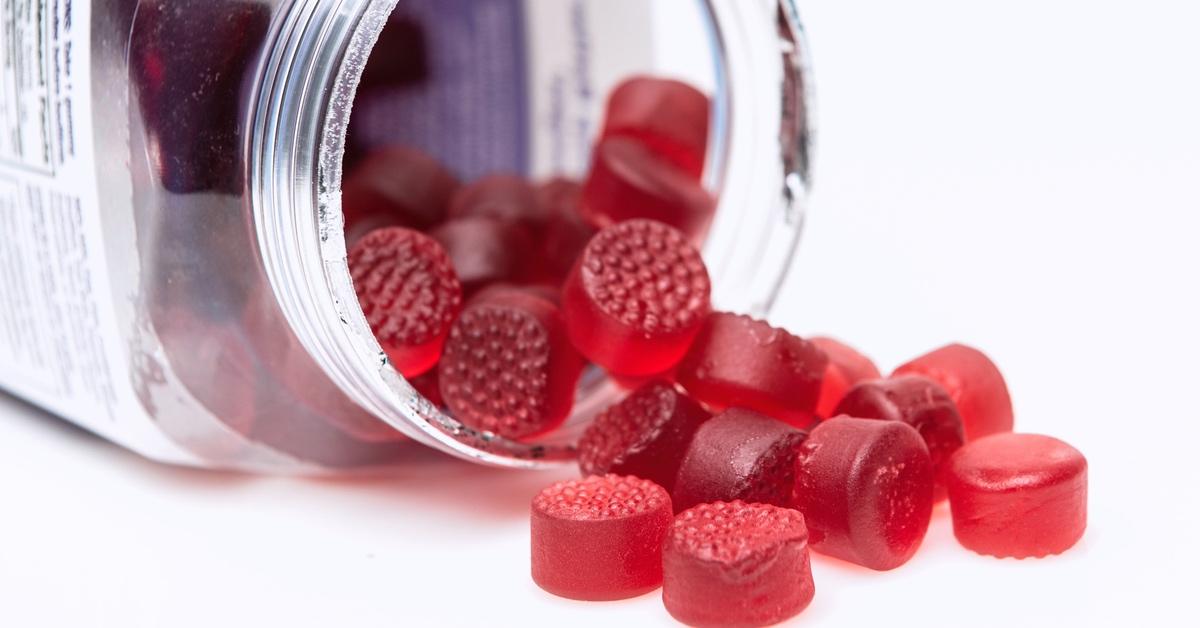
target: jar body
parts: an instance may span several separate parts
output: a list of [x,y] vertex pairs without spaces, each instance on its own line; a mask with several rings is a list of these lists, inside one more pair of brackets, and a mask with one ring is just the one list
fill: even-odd
[[[389,369],[356,317],[356,303],[335,280],[345,263],[337,191],[350,106],[365,57],[393,8],[439,20],[479,20],[479,14],[450,3],[385,0],[80,0],[57,7],[63,16],[28,15],[6,43],[38,53],[11,80],[6,124],[25,140],[0,146],[0,210],[11,231],[0,252],[8,261],[9,303],[0,306],[8,358],[0,371],[0,386],[148,457],[175,463],[269,471],[317,470],[384,464],[400,460],[418,440],[476,460],[520,465],[569,456],[569,430],[545,445],[507,447],[486,435],[461,432]],[[509,34],[530,67],[558,52],[552,13],[578,28],[628,23],[634,43],[623,60],[610,53],[575,59],[567,79],[591,72],[618,76],[658,56],[659,26],[594,2],[488,0],[498,19],[522,28]],[[585,167],[589,131],[546,133],[533,124],[510,124],[513,138],[497,159],[515,159],[527,171],[578,171]],[[731,91],[719,43],[721,2],[687,3],[700,20],[696,36],[714,57],[708,68],[715,102]],[[510,120],[541,120],[538,101],[514,89]],[[354,379],[357,372],[375,373],[396,396],[380,402],[367,384]],[[332,347],[320,334],[325,327],[343,330],[354,349]],[[734,240],[740,220],[719,218],[714,237]],[[760,22],[775,28],[785,10],[769,1],[754,10],[770,16]],[[709,164],[710,185],[722,186],[730,166],[719,160]],[[574,425],[578,426],[604,395],[592,390]],[[806,148],[807,127],[784,132]],[[296,269],[307,244],[313,270]],[[780,161],[780,147],[768,147],[772,160]],[[779,164],[784,179],[797,165]],[[783,153],[806,160],[794,146]]]

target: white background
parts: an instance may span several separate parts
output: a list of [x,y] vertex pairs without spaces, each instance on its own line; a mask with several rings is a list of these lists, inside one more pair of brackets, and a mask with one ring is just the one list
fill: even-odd
[[[1200,380],[1200,253],[1200,4],[1186,1],[1070,2],[1061,0],[857,2],[820,0],[801,4],[816,59],[820,109],[818,182],[809,229],[776,321],[800,333],[833,333],[871,352],[885,369],[946,341],[961,340],[986,348],[1009,376],[1020,430],[1054,434],[1078,446],[1090,460],[1090,523],[1082,544],[1059,558],[1022,562],[978,557],[956,546],[945,510],[938,510],[922,552],[899,571],[877,575],[816,556],[817,598],[796,625],[976,626],[1051,625],[1194,625],[1200,431],[1195,391]],[[586,604],[554,599],[528,579],[527,502],[538,487],[565,473],[502,473],[423,453],[396,473],[347,481],[266,478],[162,468],[0,396],[0,626],[357,626],[448,625],[593,626],[670,624],[656,593],[625,603]]]

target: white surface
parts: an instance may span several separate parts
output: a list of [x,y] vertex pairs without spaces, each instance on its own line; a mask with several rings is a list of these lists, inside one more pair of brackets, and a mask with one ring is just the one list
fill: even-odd
[[[1200,5],[1190,2],[822,2],[803,3],[819,72],[820,144],[817,196],[808,234],[777,320],[803,333],[829,331],[875,354],[884,368],[954,338],[987,348],[1009,376],[1021,430],[1054,434],[1080,447],[1091,463],[1090,527],[1081,545],[1060,558],[1019,562],[980,558],[956,546],[945,511],[937,512],[925,546],[908,566],[887,574],[868,573],[817,556],[813,562],[819,595],[796,625],[1184,625],[1195,618],[1193,565],[1200,560],[1195,530],[1198,509],[1195,463],[1200,417],[1190,395],[1200,380],[1200,277],[1196,238],[1200,231],[1200,58]],[[655,594],[623,603],[583,604],[554,599],[538,590],[527,577],[527,499],[555,475],[492,471],[425,454],[391,476],[341,481],[258,478],[162,468],[0,396],[0,626],[362,626],[451,625],[593,626],[670,624]]]

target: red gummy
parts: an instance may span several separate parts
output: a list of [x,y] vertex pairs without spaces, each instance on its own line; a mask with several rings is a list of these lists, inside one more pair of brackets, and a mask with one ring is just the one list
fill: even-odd
[[653,381],[642,386],[596,417],[578,443],[580,470],[586,475],[613,473],[635,476],[651,480],[671,492],[683,457],[696,431],[711,415],[672,385],[662,381]]
[[1000,557],[1028,558],[1059,554],[1072,547],[1084,534],[1087,518],[1087,461],[1080,452],[1065,442],[1051,437],[1033,434],[1002,433],[985,437],[964,446],[950,460],[947,481],[955,535],[963,546],[978,553]]
[[1014,424],[1014,416],[1011,398],[1003,376],[994,363],[983,353],[977,349],[960,344],[951,344],[919,357],[897,368],[894,375],[921,375],[936,381],[943,386],[955,403],[963,421],[966,441],[971,441],[993,433],[1011,432]]
[[803,428],[812,425],[828,359],[816,345],[766,323],[746,316],[715,312],[710,314],[690,350],[677,367],[677,381],[694,397],[712,408],[744,407]]
[[894,378],[867,381],[856,385],[837,406],[833,416],[844,415],[857,418],[899,421],[914,427],[924,439],[935,468],[935,500],[940,501],[945,498],[944,470],[949,458],[964,442],[962,420],[947,392],[933,380],[917,376],[902,376]]
[[367,227],[402,226],[420,230],[428,229],[444,220],[451,199],[460,186],[459,181],[451,172],[433,158],[420,151],[404,147],[390,147],[371,153],[349,173],[343,185],[342,202],[348,239],[351,244],[367,232],[361,223],[368,223]]
[[489,284],[522,280],[535,261],[528,257],[534,249],[534,241],[527,229],[519,225],[485,217],[471,217],[451,220],[428,233],[446,248],[466,293],[470,295]]
[[637,140],[698,181],[703,174],[709,137],[711,103],[706,95],[691,85],[675,80],[638,76],[624,81],[611,92],[607,104],[603,137],[626,136]]
[[705,502],[740,500],[788,507],[792,503],[796,456],[807,434],[784,423],[748,410],[735,408],[724,411],[699,427],[680,466],[671,496],[677,512]]
[[816,413],[820,418],[831,418],[837,405],[849,390],[859,382],[882,378],[881,373],[871,359],[847,344],[832,338],[824,337],[812,337],[809,341],[825,352],[829,360],[822,383],[822,387]]
[[712,195],[695,179],[636,140],[623,137],[610,137],[599,142],[594,150],[591,168],[584,185],[581,208],[584,216],[592,225],[602,228],[628,220],[640,218],[657,220],[677,228],[697,244],[702,240],[715,212],[716,202]]
[[564,285],[563,302],[570,339],[583,355],[613,373],[631,376],[660,374],[675,365],[687,350],[710,309],[710,280],[699,254],[680,232],[664,224],[649,220],[630,220],[604,229],[591,240]]
[[583,361],[570,344],[558,308],[547,300],[528,293],[513,290],[492,292],[487,298],[473,300],[463,311],[451,329],[439,367],[440,390],[447,405],[457,419],[467,426],[513,439],[529,438],[556,428],[565,420],[572,408],[577,383],[583,367]]
[[736,501],[700,505],[677,515],[669,531],[663,551],[663,602],[669,613],[678,621],[693,626],[764,626],[774,624],[799,614],[810,604],[815,592],[811,569],[805,516],[794,510],[763,504],[752,504]]
[[527,180],[514,175],[497,174],[484,177],[461,189],[451,200],[448,214],[451,219],[471,217],[486,217],[521,225],[535,231],[540,231],[547,218],[547,211],[539,202],[536,190]]
[[550,593],[571,599],[601,601],[629,598],[651,591],[661,585],[663,572],[662,555],[663,543],[672,522],[671,502],[666,491],[652,482],[638,478],[607,475],[559,482],[541,491],[533,500],[531,508],[531,547],[532,577],[539,586]]
[[415,390],[436,407],[443,407],[445,403],[442,397],[439,386],[438,369],[433,369],[416,377],[408,378],[408,382],[412,385]]
[[540,203],[546,211],[547,219],[541,244],[540,271],[541,279],[559,285],[564,281],[588,243],[596,233],[596,229],[586,222],[580,213],[581,185],[569,179],[557,178],[540,185],[537,191]]
[[912,427],[899,422],[840,417],[822,423],[809,435],[796,460],[794,507],[804,513],[809,526],[813,550],[877,570],[890,570],[907,562],[917,550],[924,537],[930,522],[933,502],[933,465],[923,441]]
[[401,227],[389,227],[372,232],[359,241],[349,252],[348,267],[364,314],[378,341],[395,368],[407,377],[423,374],[436,364],[449,330],[462,305],[462,288],[454,272],[450,259],[441,245],[424,234]]

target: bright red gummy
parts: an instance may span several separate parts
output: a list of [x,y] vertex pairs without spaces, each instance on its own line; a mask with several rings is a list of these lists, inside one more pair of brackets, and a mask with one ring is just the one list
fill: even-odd
[[581,186],[578,182],[561,178],[557,178],[538,186],[538,199],[548,215],[541,244],[541,257],[539,261],[540,279],[558,285],[564,281],[582,252],[597,230],[585,221],[580,212]]
[[675,80],[638,76],[624,81],[611,92],[607,104],[603,137],[624,136],[634,138],[698,181],[702,175],[708,146],[711,103],[706,95],[691,85]]
[[396,369],[406,376],[414,376],[425,372],[436,364],[448,332],[462,305],[462,288],[454,272],[450,259],[441,245],[424,234],[401,227],[390,227],[371,232],[350,249],[348,267],[364,314],[379,343]]
[[961,545],[978,553],[1001,557],[1028,558],[1058,554],[1072,547],[1084,534],[1087,517],[1087,461],[1080,452],[1063,441],[1043,435],[1004,433],[984,437],[961,448],[950,460],[947,482],[955,534]]
[[935,500],[940,501],[945,498],[944,470],[949,458],[964,443],[962,421],[952,400],[943,388],[933,380],[918,376],[902,376],[893,378],[862,382],[851,389],[835,409],[834,416],[844,415],[859,418],[899,421],[914,427],[921,435],[926,444],[935,469]]
[[796,460],[794,507],[804,513],[809,526],[814,550],[876,570],[890,570],[907,562],[916,551],[924,537],[930,521],[933,501],[933,466],[923,441],[916,431],[905,423],[840,417],[822,423],[809,435]]
[[824,337],[812,337],[809,341],[825,352],[829,360],[822,382],[822,387],[816,413],[820,418],[831,418],[838,403],[853,386],[862,381],[881,378],[881,373],[871,359],[847,344],[832,338]]
[[403,147],[392,147],[371,153],[348,174],[343,186],[342,203],[350,246],[366,233],[365,227],[402,226],[423,230],[438,224],[444,219],[452,196],[456,193],[460,184],[457,178],[433,158],[417,150]]
[[531,508],[531,543],[532,577],[541,588],[557,596],[582,600],[612,600],[633,597],[657,588],[662,581],[662,547],[673,517],[670,498],[664,489],[645,479],[607,475],[560,482],[545,489],[534,498]]
[[534,241],[527,229],[520,225],[486,217],[469,217],[449,221],[428,233],[446,248],[466,294],[471,294],[492,283],[518,281],[526,277],[535,261],[529,257],[534,252]]
[[677,512],[705,502],[740,500],[784,506],[791,506],[794,481],[795,459],[806,434],[784,423],[748,410],[733,408],[725,411],[703,424],[697,431],[682,461],[671,495]]
[[669,613],[678,621],[693,626],[764,626],[780,622],[798,614],[808,606],[815,592],[811,571],[805,516],[794,510],[763,504],[752,504],[736,501],[700,505],[677,515],[667,537],[663,553],[663,602]]
[[994,433],[1011,432],[1014,424],[1014,416],[1011,398],[1003,376],[994,363],[980,350],[961,344],[951,344],[919,357],[896,369],[894,375],[920,375],[932,379],[942,385],[956,404],[963,421],[966,440],[970,441]]
[[812,424],[828,359],[816,345],[766,323],[746,316],[716,312],[710,314],[690,350],[677,367],[677,380],[694,397],[713,408],[745,407],[803,428]]
[[484,177],[461,189],[451,200],[448,215],[453,219],[472,217],[488,217],[512,223],[520,224],[536,232],[540,230],[546,221],[547,211],[539,202],[536,190],[527,180],[514,175],[497,174]]
[[680,232],[664,224],[649,220],[633,220],[605,228],[592,239],[569,276],[564,288],[563,304],[570,338],[583,355],[613,373],[632,376],[658,374],[668,370],[684,355],[710,309],[710,280],[699,254]]
[[594,150],[591,168],[582,192],[582,213],[590,223],[601,228],[624,221],[639,218],[653,219],[670,225],[682,231],[695,243],[701,242],[714,214],[717,201],[701,184],[647,147],[633,139],[622,137],[610,137],[599,142]]
[[683,457],[696,431],[711,415],[672,385],[662,381],[653,381],[642,386],[595,418],[579,442],[579,459],[581,471],[586,475],[617,473],[650,479],[671,492]]
[[440,390],[447,405],[458,420],[470,427],[514,439],[529,438],[553,429],[561,424],[570,412],[583,362],[567,339],[560,312],[556,306],[543,298],[521,291],[493,291],[484,299],[474,299],[463,311],[451,329],[439,367]]

